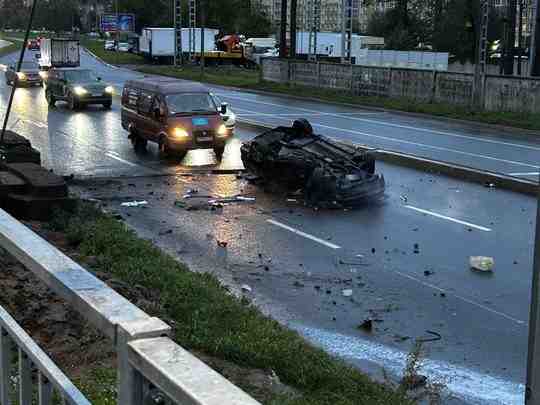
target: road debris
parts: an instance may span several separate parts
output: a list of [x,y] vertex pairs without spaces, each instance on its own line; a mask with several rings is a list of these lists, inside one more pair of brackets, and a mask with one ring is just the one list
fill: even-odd
[[224,241],[222,241],[216,240],[217,246],[221,248],[227,248],[228,244],[228,242]]
[[257,198],[253,197],[247,197],[239,195],[236,196],[221,198],[210,199],[207,203],[211,205],[216,204],[226,204],[238,202],[255,202]]
[[405,202],[405,204],[408,200],[407,196],[403,195],[400,196],[401,201]]
[[366,319],[357,327],[358,329],[363,330],[366,332],[370,332],[370,334],[373,330],[373,320],[369,319]]
[[419,244],[417,243],[415,243],[414,246],[414,252],[415,254],[419,254],[420,252],[419,248]]
[[425,270],[424,272],[424,276],[426,276],[427,277],[432,275],[436,273],[435,272],[430,270]]
[[242,292],[252,293],[250,292],[252,292],[252,288],[248,285],[247,284],[243,284],[241,287]]
[[296,281],[293,283],[294,287],[302,288],[303,286],[304,288],[304,284],[298,281]]
[[433,337],[425,337],[417,338],[416,341],[420,343],[432,342],[441,340],[442,338],[442,336],[437,332],[426,330],[426,333],[432,336]]
[[375,174],[375,162],[374,155],[359,148],[337,142],[326,137],[314,134],[310,123],[304,119],[294,121],[293,127],[277,127],[258,136],[241,147],[241,156],[245,167],[268,182],[277,184],[289,190],[303,189],[303,195],[307,205],[315,207],[324,206],[351,206],[367,199],[383,197],[385,187],[384,176]]
[[351,297],[353,294],[353,290],[351,289],[346,289],[342,290],[342,295],[345,297]]
[[493,258],[492,257],[480,256],[471,256],[469,260],[470,268],[477,271],[484,272],[492,272],[495,263]]
[[159,236],[163,236],[165,235],[172,234],[173,232],[173,230],[171,229],[168,230],[159,232]]
[[132,202],[127,202],[121,203],[121,206],[124,207],[136,207],[148,205],[148,202],[146,201],[130,201]]

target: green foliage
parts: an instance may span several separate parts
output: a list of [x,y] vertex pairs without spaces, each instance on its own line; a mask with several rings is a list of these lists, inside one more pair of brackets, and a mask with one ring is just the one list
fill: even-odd
[[[367,31],[369,35],[385,37],[386,49],[411,50],[428,46],[435,51],[451,53],[451,57],[463,62],[467,60],[471,61],[475,60],[476,50],[476,28],[479,23],[479,13],[480,5],[479,0],[409,0],[401,2],[401,6],[381,12],[374,13],[368,22],[368,27]],[[488,41],[492,41],[503,38],[504,26],[504,16],[500,10],[492,9],[490,13],[490,20],[488,30]]]

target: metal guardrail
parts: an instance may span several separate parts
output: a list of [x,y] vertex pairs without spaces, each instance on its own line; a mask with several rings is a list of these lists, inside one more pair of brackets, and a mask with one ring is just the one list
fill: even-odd
[[[65,255],[4,211],[0,209],[0,245],[40,279],[52,290],[67,302],[96,328],[111,339],[117,351],[117,371],[118,403],[122,405],[140,405],[149,403],[149,393],[157,388],[163,391],[169,402],[185,405],[255,405],[259,403],[168,338],[170,327],[158,318],[151,317]],[[6,363],[0,363],[0,373],[7,381],[11,370]],[[49,372],[56,366],[51,362],[44,364]],[[10,323],[10,333],[16,327]],[[0,401],[1,405],[10,405],[5,401]],[[71,401],[76,405],[84,403]]]
[[31,405],[34,390],[33,381],[33,365],[37,370],[37,389],[39,405],[53,405],[53,391],[56,391],[63,402],[70,405],[87,405],[91,404],[67,377],[47,355],[17,323],[4,308],[0,306],[0,405],[10,405],[14,392],[11,371],[13,367],[13,342],[18,350],[18,375],[16,380],[18,384],[18,402],[22,405]]

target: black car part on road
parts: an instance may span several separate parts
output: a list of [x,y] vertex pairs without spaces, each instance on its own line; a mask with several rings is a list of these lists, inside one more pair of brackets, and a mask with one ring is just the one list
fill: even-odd
[[384,176],[375,174],[375,160],[372,154],[353,146],[336,142],[323,136],[314,134],[311,126],[307,120],[296,120],[292,127],[278,127],[262,134],[242,146],[241,150],[242,160],[247,170],[269,182],[277,183],[291,190],[303,189],[306,203],[310,205],[326,205],[351,206],[369,199],[379,198],[384,194],[385,186]]

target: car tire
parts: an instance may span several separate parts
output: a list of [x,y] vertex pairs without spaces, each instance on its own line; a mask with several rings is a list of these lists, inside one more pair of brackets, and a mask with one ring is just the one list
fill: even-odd
[[137,134],[135,130],[134,129],[130,129],[130,133],[129,138],[130,139],[133,146],[136,151],[142,151],[146,150],[147,145],[148,141]]
[[215,147],[214,150],[214,152],[219,161],[220,160],[221,160],[223,156],[225,148],[226,147]]
[[78,102],[73,94],[70,94],[68,98],[68,101],[69,109],[73,111],[77,110],[79,107],[79,102]]
[[47,89],[45,92],[45,96],[49,107],[55,107],[56,103],[56,101],[53,94],[52,95],[51,91]]
[[108,109],[107,110],[111,109],[112,105],[112,101],[110,101],[103,103],[103,105],[104,109]]

